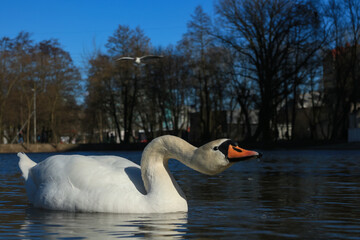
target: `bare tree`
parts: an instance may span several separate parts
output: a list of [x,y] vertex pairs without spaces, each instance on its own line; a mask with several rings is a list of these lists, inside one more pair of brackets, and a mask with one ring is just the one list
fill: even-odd
[[348,31],[348,41],[350,45],[351,57],[350,55],[351,76],[352,90],[350,94],[351,110],[349,111],[354,112],[358,111],[357,104],[360,100],[360,66],[359,68],[360,61],[360,57],[358,51],[359,51],[360,31],[360,2],[355,0],[344,0],[346,21],[348,26],[347,33]]
[[[217,66],[221,65],[219,56],[221,56],[222,49],[216,47],[216,38],[211,34],[212,28],[211,18],[206,14],[200,6],[195,9],[195,10],[191,20],[188,24],[188,31],[184,34],[179,46],[187,60],[191,69],[193,86],[196,92],[196,95],[194,101],[194,105],[199,112],[200,132],[198,141],[213,138],[216,131],[217,122],[216,111],[223,107],[221,103],[223,97],[219,88],[224,85],[218,83],[221,81],[219,69]],[[213,99],[218,96],[218,99]]]
[[4,124],[3,120],[4,116],[2,115],[6,112],[5,108],[8,99],[17,81],[17,77],[14,75],[15,71],[12,71],[12,62],[14,61],[13,56],[13,41],[9,38],[5,37],[0,40],[0,90],[1,88],[0,95],[0,143],[4,142],[3,141],[3,137],[6,137],[8,142],[12,141],[9,138],[9,133],[4,136]]
[[[292,84],[294,89],[299,85],[297,76],[303,67],[308,64],[309,60],[317,51],[321,45],[321,41],[317,38],[319,31],[319,23],[318,14],[315,5],[310,1],[296,1],[238,0],[221,0],[216,8],[224,28],[218,36],[222,41],[235,49],[238,53],[246,58],[248,62],[246,66],[249,78],[256,82],[256,89],[259,93],[258,105],[259,107],[259,125],[254,137],[269,141],[276,138],[276,133],[277,111],[279,104],[283,102],[284,96],[288,95],[289,84]],[[289,79],[294,82],[288,83]]]
[[[1,135],[6,130],[8,141],[15,140],[16,134],[20,131],[27,143],[35,141],[32,136],[36,138],[42,128],[47,128],[51,133],[54,142],[56,143],[60,134],[67,134],[78,127],[77,122],[79,109],[75,99],[78,94],[78,83],[80,79],[80,75],[77,69],[72,62],[69,54],[62,49],[59,43],[55,40],[48,40],[35,44],[30,37],[30,33],[22,32],[13,39],[7,38],[3,38],[0,59],[1,66],[0,77],[0,84],[2,84],[2,90],[0,96],[0,121]],[[35,131],[35,125],[32,118],[35,114],[34,105],[38,107],[36,114],[37,124],[38,128]],[[3,115],[4,111],[8,114]],[[35,105],[36,98],[38,100]]]
[[[111,128],[111,125],[115,125],[116,131],[119,137],[121,136],[120,115],[120,111],[119,104],[121,100],[120,92],[121,90],[118,85],[116,81],[115,74],[116,70],[112,60],[109,56],[100,54],[94,59],[90,60],[90,66],[88,78],[88,83],[87,90],[88,88],[87,106],[87,110],[93,117],[96,116],[95,122],[99,130],[100,141],[103,142],[103,126],[107,126]],[[107,115],[111,118],[113,124],[108,123]]]
[[24,118],[22,115],[20,118],[26,120],[26,143],[30,143],[30,123],[31,123],[30,119],[33,114],[33,106],[34,96],[31,90],[33,83],[32,75],[34,67],[32,60],[31,54],[34,49],[33,42],[30,38],[30,33],[22,32],[14,38],[13,52],[14,56],[13,69],[17,72],[16,77],[18,81],[20,89],[20,93],[22,96],[22,100],[24,100],[23,106],[25,107],[24,111],[20,112],[24,114]]
[[[72,121],[77,118],[76,114],[71,116],[72,109],[76,107],[76,98],[79,89],[80,73],[73,63],[69,53],[63,50],[57,40],[45,40],[36,45],[32,57],[36,64],[32,77],[33,90],[36,91],[45,98],[47,103],[44,107],[47,111],[48,117],[48,126],[51,130],[52,141],[57,144],[61,133],[69,134],[70,129],[77,129],[75,123],[71,126]],[[63,123],[68,122],[68,124]]]
[[[142,117],[145,131],[147,129],[152,130],[146,133],[149,138],[154,137],[154,133],[155,128],[158,128],[159,134],[163,134],[163,130],[178,136],[181,134],[182,130],[187,128],[187,123],[186,118],[187,114],[186,101],[189,97],[189,72],[183,56],[179,55],[173,47],[169,47],[164,50],[159,50],[159,54],[164,55],[164,59],[145,66],[145,79],[144,84],[142,87],[143,97],[140,98],[141,103],[138,108],[140,116]],[[149,102],[154,103],[156,104],[149,104]]]
[[[122,115],[122,123],[124,127],[124,142],[129,144],[132,134],[132,130],[134,118],[134,113],[137,102],[139,87],[141,84],[141,68],[129,62],[117,62],[116,65],[115,80],[115,84],[117,84],[120,91],[121,102],[120,100]],[[121,56],[133,56],[133,57],[145,55],[149,50],[150,44],[150,40],[139,27],[133,30],[126,26],[119,25],[118,29],[114,33],[108,40],[106,46],[110,54],[113,58]]]
[[329,24],[328,31],[329,33],[328,44],[324,54],[324,88],[327,111],[329,122],[327,131],[327,137],[331,139],[345,139],[347,135],[348,124],[349,120],[349,113],[357,111],[356,107],[359,100],[359,87],[360,75],[359,66],[360,60],[358,52],[359,48],[360,20],[360,4],[358,1],[346,0],[341,1],[329,0],[325,6],[325,18]]

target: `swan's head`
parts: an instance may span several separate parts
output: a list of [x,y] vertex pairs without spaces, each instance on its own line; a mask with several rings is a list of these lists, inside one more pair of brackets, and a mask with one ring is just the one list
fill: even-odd
[[214,175],[220,173],[235,163],[240,161],[252,159],[256,158],[260,158],[262,156],[258,152],[247,150],[239,147],[234,141],[227,139],[220,139],[208,143],[196,149],[192,161],[197,166],[193,166],[193,168],[202,173],[210,175]]

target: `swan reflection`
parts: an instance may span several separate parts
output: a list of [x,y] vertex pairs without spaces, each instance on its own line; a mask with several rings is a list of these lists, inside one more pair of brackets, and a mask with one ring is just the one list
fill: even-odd
[[27,216],[25,222],[22,226],[22,230],[20,231],[20,235],[27,235],[27,233],[42,232],[49,239],[54,239],[71,237],[93,239],[103,239],[131,237],[133,239],[139,238],[172,239],[182,238],[187,231],[187,213],[146,214],[122,214],[100,213],[79,213],[51,211],[31,208],[27,210]]

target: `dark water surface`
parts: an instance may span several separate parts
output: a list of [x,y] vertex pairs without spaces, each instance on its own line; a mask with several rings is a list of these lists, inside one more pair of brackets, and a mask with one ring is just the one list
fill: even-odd
[[[171,161],[170,168],[187,196],[189,207],[189,213],[132,215],[128,214],[72,213],[34,209],[28,204],[22,179],[17,164],[18,160],[15,154],[0,154],[0,239],[103,239],[124,238],[141,239],[145,238],[164,239],[360,239],[360,151],[351,150],[347,151],[319,150],[315,151],[267,151],[261,160],[253,160],[239,163],[217,176],[208,176],[200,174],[175,161]],[[141,152],[107,152],[102,154],[123,156],[136,162],[140,162]],[[30,158],[38,162],[51,155],[43,154],[28,154]],[[94,155],[94,153],[81,152],[85,155]]]

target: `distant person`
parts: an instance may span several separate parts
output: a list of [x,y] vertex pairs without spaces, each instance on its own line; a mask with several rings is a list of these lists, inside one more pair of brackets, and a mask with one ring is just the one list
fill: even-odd
[[115,143],[115,137],[113,133],[111,133],[110,136],[110,143]]
[[106,138],[105,142],[108,143],[110,143],[110,138],[109,134],[110,136],[109,132],[106,132]]
[[18,135],[18,143],[20,143],[20,144],[24,142],[23,138],[23,134],[20,132]]
[[45,143],[49,141],[48,140],[47,132],[43,127],[41,134],[41,143]]

